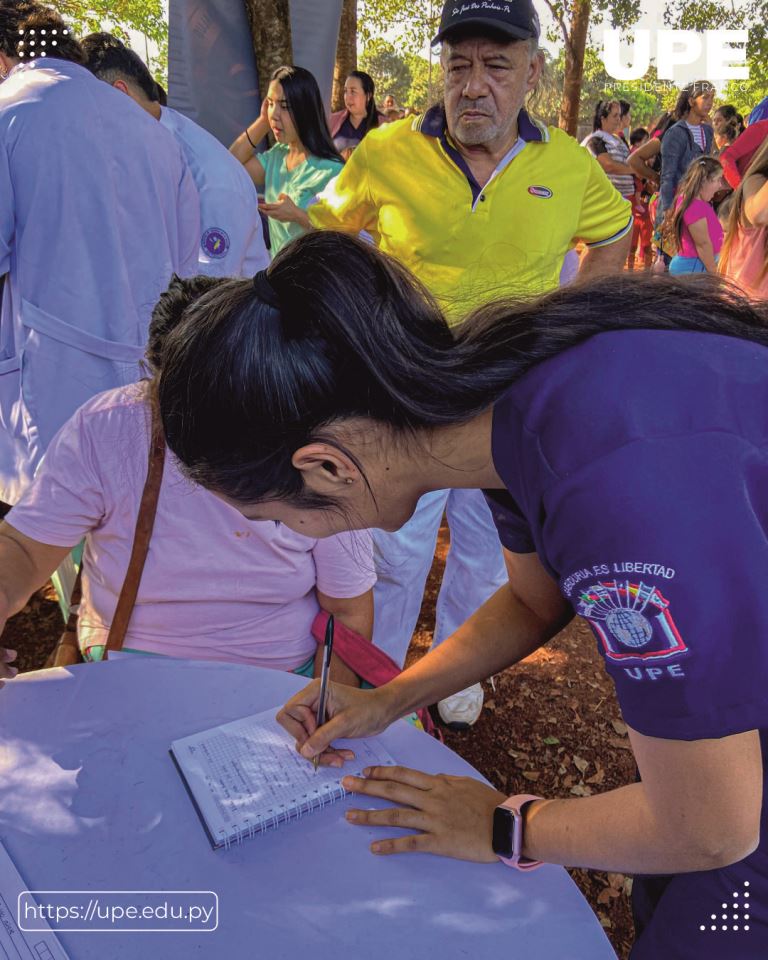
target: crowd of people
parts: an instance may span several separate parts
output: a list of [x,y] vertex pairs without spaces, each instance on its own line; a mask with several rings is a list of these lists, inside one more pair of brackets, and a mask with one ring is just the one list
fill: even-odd
[[[762,398],[768,388],[768,128],[763,101],[745,121],[702,80],[684,87],[671,114],[631,131],[631,103],[601,100],[582,144],[525,109],[542,72],[539,19],[531,0],[486,6],[445,4],[438,34],[445,97],[422,113],[404,111],[361,70],[346,77],[343,110],[330,114],[312,72],[292,64],[274,70],[259,114],[228,148],[174,109],[140,57],[116,37],[101,32],[77,40],[56,11],[37,0],[0,0],[0,497],[10,508],[0,528],[0,624],[23,608],[32,592],[58,570],[64,604],[76,606],[79,657],[164,656],[233,662],[319,676],[324,621],[332,614],[346,639],[334,654],[327,723],[316,728],[317,682],[311,683],[278,714],[304,756],[342,767],[333,739],[374,734],[389,724],[434,704],[443,723],[469,727],[484,707],[482,681],[528,656],[579,614],[589,622],[615,686],[638,765],[636,784],[568,801],[505,795],[477,781],[391,768],[344,781],[350,792],[387,798],[397,807],[347,812],[352,824],[411,827],[418,833],[373,844],[379,854],[417,850],[532,869],[542,861],[634,873],[635,960],[710,956],[695,939],[705,903],[717,904],[735,882],[766,886],[767,645],[762,638],[768,558],[768,468]],[[452,540],[437,602],[433,649],[403,671],[444,515]],[[755,902],[750,933],[728,945],[732,960],[762,956],[768,948],[768,912]],[[116,614],[131,576],[139,582],[122,638],[114,643]],[[15,652],[0,650],[0,678],[13,678]],[[140,529],[147,530],[141,566],[135,564]]]
[[618,191],[633,203],[634,226],[627,266],[632,271],[636,263],[656,272],[721,274],[760,298],[768,297],[768,273],[765,263],[768,193],[764,190],[768,160],[768,120],[762,118],[762,103],[751,112],[748,125],[732,104],[721,105],[713,112],[715,86],[707,81],[694,81],[681,90],[674,108],[652,122],[649,129],[639,127],[630,131],[631,104],[622,99],[597,102],[592,132],[581,142],[596,158]]

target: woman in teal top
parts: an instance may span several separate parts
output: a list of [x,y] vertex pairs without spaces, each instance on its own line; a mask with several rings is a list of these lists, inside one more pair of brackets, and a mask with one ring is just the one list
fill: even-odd
[[[242,162],[259,190],[264,189],[265,203],[260,207],[270,218],[271,251],[273,256],[289,242],[304,232],[304,228],[294,221],[296,208],[304,210],[309,204],[342,169],[344,161],[333,144],[317,82],[310,72],[298,66],[282,66],[274,72],[259,116],[230,147],[230,151]],[[276,142],[272,148],[261,154],[255,152],[257,145],[271,129]]]

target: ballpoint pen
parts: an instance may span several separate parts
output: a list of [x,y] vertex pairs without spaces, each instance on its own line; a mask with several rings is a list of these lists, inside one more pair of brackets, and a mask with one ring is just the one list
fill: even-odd
[[[332,654],[334,634],[334,619],[333,615],[329,615],[325,633],[324,650],[323,661],[321,673],[321,681],[320,694],[316,716],[317,728],[325,723],[325,708],[329,673]],[[313,765],[316,771],[319,764],[319,754],[313,758]]]

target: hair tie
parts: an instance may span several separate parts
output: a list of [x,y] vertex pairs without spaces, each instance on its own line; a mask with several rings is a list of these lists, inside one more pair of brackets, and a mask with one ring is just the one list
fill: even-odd
[[252,281],[254,290],[261,301],[274,309],[280,310],[280,300],[277,292],[271,282],[266,270],[262,270],[255,274]]

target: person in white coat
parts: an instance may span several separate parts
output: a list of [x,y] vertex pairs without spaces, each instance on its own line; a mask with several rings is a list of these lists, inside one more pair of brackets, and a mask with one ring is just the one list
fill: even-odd
[[0,499],[14,504],[27,486],[50,440],[76,409],[100,391],[138,380],[152,309],[174,273],[187,277],[196,273],[199,236],[199,202],[192,175],[173,137],[123,96],[97,81],[83,65],[83,50],[58,15],[43,5],[15,0],[0,0],[0,276],[5,274],[0,322]]
[[214,136],[186,116],[160,103],[160,91],[149,70],[139,56],[114,36],[103,32],[84,37],[82,44],[86,57],[86,66],[99,78],[127,95],[175,136],[192,172],[200,197],[201,232],[198,256],[200,273],[211,276],[251,276],[268,265],[270,260],[266,247],[255,186],[244,168]]

